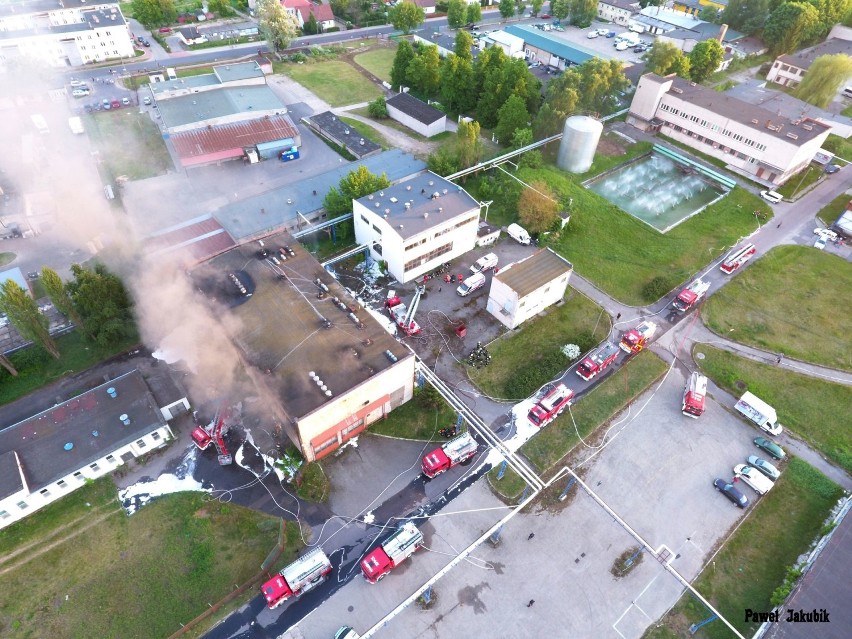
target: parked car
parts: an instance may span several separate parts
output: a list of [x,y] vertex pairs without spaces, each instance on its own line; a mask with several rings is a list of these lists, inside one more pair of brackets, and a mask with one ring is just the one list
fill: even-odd
[[605,36],[609,33],[609,29],[603,28],[599,29],[597,29],[597,32],[599,36]]
[[131,104],[131,100],[127,97],[123,97],[121,101],[124,106],[127,106]]
[[840,170],[840,167],[834,164],[830,164],[825,167],[825,173],[830,175],[836,173]]
[[144,47],[150,47],[151,45],[150,43],[146,38],[142,43]]
[[73,88],[81,87],[85,87],[86,86],[85,82],[79,80],[74,79],[70,80],[69,85]]
[[786,454],[780,446],[762,437],[758,437],[753,440],[754,445],[763,450],[777,460],[783,460],[786,456]]
[[608,31],[605,36],[607,38],[613,38],[616,36],[616,32],[612,31]]
[[545,13],[541,15],[540,18],[545,19],[550,19],[552,18],[551,14]]
[[615,49],[619,51],[624,51],[630,48],[630,43],[626,41],[622,41],[615,44]]
[[171,28],[167,27],[164,27],[159,29],[159,33],[165,33],[163,34],[171,33]]
[[146,106],[151,104],[151,98],[147,96],[146,95],[143,99],[143,104],[146,105]]
[[72,91],[72,96],[76,98],[84,97],[90,95],[90,90],[87,88],[77,88]]
[[713,484],[717,491],[721,492],[734,504],[743,509],[747,507],[749,502],[746,496],[730,483],[722,479],[715,479]]
[[144,36],[139,36],[138,35],[137,40],[140,44],[144,42],[145,38]]
[[749,465],[759,470],[771,480],[776,481],[780,476],[780,472],[773,464],[762,458],[755,456],[750,456],[746,459]]
[[826,241],[824,237],[821,236],[817,238],[817,239],[814,243],[814,247],[818,249],[819,250],[824,250],[824,249],[826,245]]
[[111,108],[114,109],[118,109],[122,107],[121,102],[117,99],[113,99],[110,103]]
[[588,32],[586,37],[589,39],[597,38],[599,35],[597,30],[593,30],[595,31],[590,31]]
[[767,493],[773,486],[773,482],[754,468],[745,464],[740,464],[733,467],[735,475],[739,477],[742,481],[748,485],[760,495]]
[[111,108],[111,103],[109,99],[105,98],[104,98],[101,104],[102,104],[102,108],[105,110],[110,110]]
[[342,626],[335,634],[334,639],[359,639],[360,636],[355,630],[348,626]]

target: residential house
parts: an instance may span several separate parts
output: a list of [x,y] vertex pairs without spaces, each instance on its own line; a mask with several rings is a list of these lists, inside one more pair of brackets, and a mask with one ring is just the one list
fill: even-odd
[[629,26],[629,20],[631,16],[639,11],[640,6],[638,2],[634,0],[599,0],[597,7],[597,14],[599,18],[625,27]]
[[801,82],[809,68],[818,57],[825,55],[835,55],[840,54],[852,57],[852,41],[835,38],[831,38],[815,46],[790,54],[781,55],[776,59],[766,77],[767,81],[790,87],[795,87]]

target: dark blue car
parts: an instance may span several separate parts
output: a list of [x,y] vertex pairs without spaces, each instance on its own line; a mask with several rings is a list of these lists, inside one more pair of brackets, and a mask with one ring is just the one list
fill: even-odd
[[732,484],[722,479],[717,479],[712,483],[716,489],[721,492],[733,503],[739,507],[745,509],[748,505],[748,499]]

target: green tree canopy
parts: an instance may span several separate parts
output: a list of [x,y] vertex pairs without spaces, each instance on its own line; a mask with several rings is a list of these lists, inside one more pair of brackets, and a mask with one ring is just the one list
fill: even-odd
[[821,27],[819,13],[812,5],[805,2],[787,2],[778,6],[770,15],[766,23],[763,33],[764,40],[774,54],[790,53],[811,41],[819,31]]
[[257,0],[256,11],[258,18],[258,25],[261,32],[273,51],[286,49],[299,32],[299,28],[294,17],[276,0]]
[[473,38],[467,31],[461,30],[456,34],[454,48],[454,52],[457,57],[473,62],[473,57],[472,49],[473,45]]
[[441,67],[441,96],[442,102],[451,112],[460,114],[469,112],[476,106],[476,95],[471,89],[474,83],[473,65],[471,61],[451,53],[443,61]]
[[545,0],[531,0],[531,12],[533,16],[537,16],[541,10]]
[[48,319],[40,312],[34,299],[13,280],[9,279],[4,281],[0,287],[0,308],[7,316],[9,320],[23,338],[31,341],[45,349],[54,359],[59,359],[60,354],[56,345],[49,333],[49,326]]
[[480,124],[474,120],[468,121],[463,121],[458,126],[456,142],[459,167],[461,169],[467,168],[476,164],[481,159],[482,149],[482,145],[480,137]]
[[643,57],[646,63],[646,72],[655,73],[659,75],[664,76],[674,73],[683,78],[689,79],[689,59],[675,43],[657,40]]
[[530,117],[526,107],[525,101],[519,96],[515,94],[510,96],[498,111],[497,125],[495,129],[495,133],[499,141],[504,145],[509,146],[512,142],[515,132],[519,129],[524,129],[528,127]]
[[319,26],[315,16],[313,12],[310,12],[308,20],[304,24],[303,30],[305,34],[312,35],[319,33]]
[[339,183],[338,188],[332,187],[324,200],[324,208],[332,218],[352,211],[352,201],[390,186],[390,182],[384,172],[379,176],[373,175],[365,166],[361,165],[356,169],[350,171]]
[[499,11],[502,18],[507,19],[513,16],[515,12],[515,0],[500,0],[499,5]]
[[413,60],[409,63],[406,75],[406,79],[409,85],[422,95],[431,97],[437,96],[440,89],[440,77],[441,61],[437,46],[430,45],[421,48]]
[[381,95],[368,104],[368,112],[371,117],[382,119],[390,117],[386,105],[385,96]]
[[467,5],[467,11],[466,16],[467,22],[471,23],[475,23],[481,20],[482,15],[481,12],[481,8],[479,3],[475,2]]
[[558,217],[559,205],[548,185],[542,181],[534,181],[530,183],[530,187],[523,190],[517,205],[519,218],[524,227],[533,233],[541,233],[553,227]]
[[131,0],[131,6],[133,13],[135,19],[145,26],[149,28],[175,23],[177,16],[174,0]]
[[82,317],[73,304],[73,303],[64,283],[56,271],[48,267],[43,267],[41,273],[41,280],[47,294],[56,308],[76,325],[78,329],[84,332],[90,339],[94,339],[94,336],[86,327]]
[[583,28],[587,27],[591,24],[597,13],[597,0],[569,0],[570,14],[571,15],[570,24]]
[[402,39],[398,45],[391,71],[391,86],[400,91],[402,86],[406,84],[407,69],[412,60],[417,56],[411,44],[408,40]]
[[92,271],[76,264],[70,268],[75,279],[66,286],[74,306],[78,310],[87,329],[93,336],[96,343],[103,346],[114,345],[135,334],[136,329],[132,313],[132,301],[120,278],[107,270],[103,264],[98,263]]
[[403,1],[392,7],[388,13],[390,21],[394,28],[401,31],[406,34],[423,23],[425,16],[424,10],[412,2],[408,1]]
[[817,57],[809,68],[802,81],[793,92],[793,96],[824,109],[830,104],[839,89],[852,75],[852,57],[842,54],[826,55]]
[[451,28],[456,28],[464,26],[467,14],[467,3],[463,0],[450,0],[447,11],[447,16],[448,26]]
[[552,0],[550,5],[551,13],[554,17],[560,20],[564,20],[570,13],[570,0]]
[[762,30],[770,12],[770,0],[729,0],[728,4],[721,14],[720,23],[728,24],[733,29],[752,35]]
[[689,71],[691,79],[695,82],[702,82],[717,70],[723,59],[724,55],[724,50],[721,44],[715,39],[709,39],[696,44],[689,55]]

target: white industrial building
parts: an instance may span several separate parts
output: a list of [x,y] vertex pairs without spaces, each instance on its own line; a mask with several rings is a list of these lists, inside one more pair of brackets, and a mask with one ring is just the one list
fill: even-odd
[[388,271],[399,283],[411,281],[474,248],[478,236],[480,204],[461,187],[428,171],[378,192],[353,201],[353,214],[356,242],[370,246],[371,258],[386,262]]
[[386,106],[390,117],[425,137],[431,137],[446,130],[446,114],[437,109],[406,93],[400,93],[386,100]]
[[502,48],[504,52],[508,57],[515,58],[524,58],[524,39],[516,35],[511,34],[504,30],[499,30],[490,33],[479,40],[481,47],[488,48],[495,46]]
[[631,16],[639,11],[640,7],[639,2],[631,0],[599,0],[597,7],[597,17],[625,27],[629,25],[629,20]]
[[53,67],[79,66],[110,60],[134,58],[134,46],[128,24],[118,7],[118,1],[98,0],[91,2],[84,0],[14,0],[0,4],[0,63],[6,63],[18,58],[28,58]]
[[767,81],[790,87],[796,87],[804,78],[807,71],[817,58],[824,55],[840,55],[852,56],[852,41],[839,38],[831,38],[815,46],[795,53],[781,55],[776,58],[766,77]]
[[655,74],[645,74],[640,79],[625,121],[641,130],[659,132],[721,160],[744,173],[752,175],[767,184],[780,185],[811,163],[831,130],[831,126],[809,118],[791,120],[780,116],[775,112],[737,99],[674,76],[661,77]]
[[165,416],[184,412],[190,408],[186,398],[169,397],[167,406],[161,408],[139,370],[134,370],[0,431],[0,528],[4,528],[81,487],[85,482],[108,474],[132,459],[160,447],[174,437]]
[[493,276],[486,309],[496,318],[509,329],[513,329],[550,306],[562,300],[565,294],[573,267],[571,263],[548,248],[541,250],[529,257],[502,268]]

